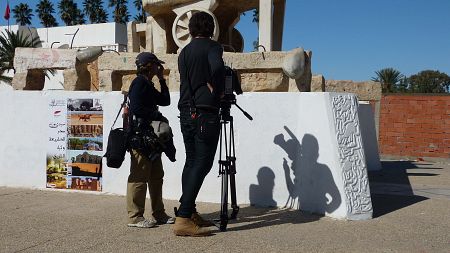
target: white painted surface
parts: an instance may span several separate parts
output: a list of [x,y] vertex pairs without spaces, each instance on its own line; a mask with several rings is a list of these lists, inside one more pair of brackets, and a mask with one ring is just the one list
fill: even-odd
[[375,120],[374,113],[371,104],[360,104],[358,114],[360,119],[360,123],[362,134],[364,147],[364,151],[366,156],[367,167],[369,171],[378,171],[382,169],[379,153],[378,144],[376,133]]
[[[344,181],[336,145],[335,127],[330,119],[330,101],[331,97],[329,93],[248,93],[238,97],[238,104],[245,109],[253,116],[254,120],[249,122],[234,106],[231,111],[234,118],[237,165],[236,186],[238,203],[249,203],[266,205],[276,202],[276,206],[284,206],[288,200],[289,196],[283,165],[285,158],[290,168],[293,161],[297,178],[297,189],[308,195],[300,205],[301,209],[322,213],[337,218],[349,218],[345,194],[343,190]],[[45,188],[46,146],[47,102],[49,96],[69,97],[73,98],[102,97],[104,105],[104,142],[106,146],[107,135],[122,100],[122,95],[118,92],[83,92],[49,91],[44,92],[32,91],[12,91],[0,93],[0,105],[4,119],[0,125],[0,186]],[[177,162],[171,163],[164,157],[163,161],[165,172],[164,197],[168,199],[178,199],[181,194],[181,175],[184,162],[184,148],[181,132],[179,128],[178,111],[175,105],[180,94],[172,93],[172,106],[160,109],[170,121],[175,137],[175,145],[177,149]],[[107,168],[104,161],[103,182],[103,192],[124,195],[126,191],[126,183],[130,162],[128,154],[121,169]],[[218,166],[216,162],[199,193],[198,201],[220,202],[220,178],[218,178]],[[289,151],[290,155],[274,142],[275,136],[282,134],[285,141],[291,139],[285,127],[291,130],[301,145],[300,150],[291,144],[295,141],[289,141],[285,149]],[[318,143],[318,158],[314,158],[314,141]],[[302,182],[313,187],[306,189],[298,186],[298,182]],[[294,171],[288,168],[289,178],[294,179]],[[257,175],[262,167],[261,173],[258,181]],[[291,206],[297,208],[298,201]],[[120,117],[117,124],[121,125]]]

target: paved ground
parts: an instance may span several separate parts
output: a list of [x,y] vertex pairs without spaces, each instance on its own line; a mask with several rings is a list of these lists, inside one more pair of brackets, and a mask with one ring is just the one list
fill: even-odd
[[[227,232],[218,232],[212,236],[204,238],[177,237],[172,234],[170,224],[150,229],[129,228],[125,226],[125,197],[66,192],[8,188],[0,187],[0,252],[195,252],[446,252],[450,252],[450,163],[415,163],[404,161],[383,162],[383,171],[370,174],[375,218],[367,221],[339,221],[294,210],[276,209],[264,209],[245,206],[241,208],[239,219],[230,224]],[[208,217],[216,219],[219,206],[215,204],[202,203],[198,209]],[[166,208],[171,209],[177,205],[176,201],[166,201]]]

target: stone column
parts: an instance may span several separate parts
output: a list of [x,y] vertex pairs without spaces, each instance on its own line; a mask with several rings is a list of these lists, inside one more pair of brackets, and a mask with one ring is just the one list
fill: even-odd
[[273,22],[273,35],[272,33],[273,46],[272,50],[275,51],[281,51],[282,49],[282,44],[283,32],[284,24],[285,8],[286,0],[280,0],[274,3]]
[[311,92],[325,92],[325,79],[323,75],[316,75],[312,77],[311,86]]
[[12,81],[12,86],[14,90],[23,90],[26,85],[27,75],[27,70],[26,72],[16,73],[14,75]]
[[146,42],[146,51],[150,52],[154,52],[153,41],[153,31],[152,26],[153,28],[154,18],[151,16],[149,16],[148,18],[147,16],[145,36]]
[[132,21],[127,24],[127,29],[128,43],[127,48],[128,46],[128,52],[139,52],[140,48],[139,37],[136,30],[136,21]]
[[42,90],[44,86],[45,82],[45,74],[44,70],[38,69],[31,69],[27,71],[15,74],[12,81],[12,85],[15,90]]
[[[260,0],[259,3],[259,44],[265,47],[266,51],[272,51],[273,47],[272,37],[273,27],[273,0]],[[259,51],[263,53],[264,49],[260,47]]]
[[[147,20],[147,24],[151,26],[151,35],[146,35],[147,37],[147,43],[152,43],[152,48],[154,53],[159,54],[166,54],[168,50],[167,40],[166,33],[166,25],[164,19],[161,17],[149,17]],[[150,46],[147,46],[147,51],[149,47]]]
[[88,70],[87,64],[85,64],[77,63],[76,68],[74,69],[66,69],[63,71],[64,81],[64,88],[65,90],[74,91],[87,91],[91,90],[91,74]]
[[99,90],[102,91],[112,91],[113,89],[112,79],[113,75],[113,70],[102,70],[100,71],[99,72]]

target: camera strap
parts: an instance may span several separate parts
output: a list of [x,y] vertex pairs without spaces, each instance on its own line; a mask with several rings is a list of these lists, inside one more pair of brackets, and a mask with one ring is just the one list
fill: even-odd
[[126,104],[127,103],[128,95],[126,94],[124,94],[124,101],[123,101],[119,110],[115,119],[111,128],[111,130],[112,130],[122,110]]
[[195,103],[195,93],[191,85],[190,77],[189,75],[189,71],[187,67],[185,51],[183,57],[186,73],[187,80],[190,92],[190,98],[191,96],[190,103],[190,114],[192,119],[196,119],[197,117],[197,111]]

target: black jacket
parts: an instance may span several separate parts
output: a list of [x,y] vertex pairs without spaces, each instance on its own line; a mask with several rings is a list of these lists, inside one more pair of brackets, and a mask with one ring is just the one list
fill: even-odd
[[[186,46],[182,50],[178,58],[178,64],[180,75],[180,99],[178,104],[178,108],[189,107],[191,102],[191,94],[189,86],[189,81],[195,96],[195,105],[200,106],[204,105],[219,108],[220,96],[223,92],[224,86],[225,72],[223,58],[222,60],[223,50],[221,45],[215,41],[207,38],[195,38]],[[212,94],[207,86],[207,82],[213,86],[213,91]]]
[[166,106],[170,105],[170,94],[167,86],[165,80],[160,80],[161,88],[161,92],[158,91],[154,86],[153,82],[149,81],[145,76],[139,75],[132,81],[129,92],[130,108],[132,114],[139,118],[143,118],[147,120],[161,120],[162,115],[158,110],[158,105],[162,106]]

